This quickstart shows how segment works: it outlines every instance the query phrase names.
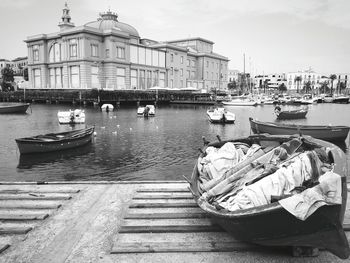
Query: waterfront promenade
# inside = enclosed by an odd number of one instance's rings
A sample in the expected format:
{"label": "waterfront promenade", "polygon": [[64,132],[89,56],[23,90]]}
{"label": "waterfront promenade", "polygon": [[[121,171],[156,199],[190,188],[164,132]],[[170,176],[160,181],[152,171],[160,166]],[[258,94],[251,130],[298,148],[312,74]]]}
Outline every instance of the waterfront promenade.
{"label": "waterfront promenade", "polygon": [[[53,182],[41,185],[34,183],[0,183],[0,192],[1,223],[0,232],[0,262],[152,262],[307,262],[344,262],[326,251],[320,251],[318,257],[292,257],[290,250],[264,247],[238,242],[210,222],[195,204],[185,181],[169,182],[81,182],[67,183]],[[349,231],[350,211],[347,207],[344,228]],[[346,232],[349,239],[350,233]]]}

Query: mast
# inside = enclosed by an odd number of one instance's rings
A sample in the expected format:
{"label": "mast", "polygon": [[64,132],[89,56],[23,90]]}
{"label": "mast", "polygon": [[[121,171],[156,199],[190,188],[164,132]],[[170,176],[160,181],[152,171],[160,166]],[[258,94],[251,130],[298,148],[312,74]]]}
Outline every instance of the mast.
{"label": "mast", "polygon": [[245,90],[246,89],[245,84],[245,77],[246,79],[245,70],[245,52],[243,55],[244,62],[243,60],[244,64],[243,62],[243,89]]}

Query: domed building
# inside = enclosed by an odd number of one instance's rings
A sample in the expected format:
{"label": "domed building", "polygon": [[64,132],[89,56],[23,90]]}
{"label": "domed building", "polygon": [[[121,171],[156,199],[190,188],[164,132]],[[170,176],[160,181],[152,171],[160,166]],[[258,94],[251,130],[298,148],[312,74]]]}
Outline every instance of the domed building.
{"label": "domed building", "polygon": [[71,19],[70,10],[65,3],[58,32],[27,37],[26,41],[28,49],[28,72],[31,89],[101,89],[114,90],[137,89],[145,90],[156,86],[173,89],[192,87],[200,90],[223,89],[227,87],[227,69],[228,58],[213,52],[213,42],[202,38],[192,38],[160,42],[140,37],[139,33],[133,26],[119,21],[117,14],[109,10],[100,14],[98,19],[80,26],[75,26]]}

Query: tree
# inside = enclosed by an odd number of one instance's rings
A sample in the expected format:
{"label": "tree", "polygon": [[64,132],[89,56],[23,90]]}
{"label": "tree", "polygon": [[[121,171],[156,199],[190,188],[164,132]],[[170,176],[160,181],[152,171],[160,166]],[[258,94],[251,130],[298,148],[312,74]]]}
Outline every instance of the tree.
{"label": "tree", "polygon": [[228,89],[234,90],[237,89],[237,82],[233,79],[232,81],[228,83]]}
{"label": "tree", "polygon": [[344,82],[340,82],[339,85],[339,89],[340,93],[344,93],[343,92],[346,88],[346,84]]}
{"label": "tree", "polygon": [[285,84],[283,83],[282,83],[278,86],[278,90],[282,93],[288,90],[287,89],[287,88]]}
{"label": "tree", "polygon": [[3,91],[5,91],[12,90],[13,88],[12,84],[10,83],[14,81],[14,73],[12,69],[8,65],[1,70],[2,79],[1,86]]}
{"label": "tree", "polygon": [[299,86],[302,80],[301,76],[296,76],[294,80],[297,84],[297,93],[299,93]]}
{"label": "tree", "polygon": [[312,89],[311,85],[311,81],[307,81],[304,85],[303,90],[304,93],[310,93],[311,89]]}
{"label": "tree", "polygon": [[321,93],[328,93],[330,89],[328,86],[328,82],[326,81],[325,81],[321,83],[321,85],[319,89]]}
{"label": "tree", "polygon": [[338,77],[334,74],[331,74],[329,78],[331,79],[331,95],[333,95],[333,84],[334,80]]}
{"label": "tree", "polygon": [[28,67],[24,68],[23,73],[23,77],[25,81],[28,81],[29,80],[28,75],[28,68],[26,68]]}

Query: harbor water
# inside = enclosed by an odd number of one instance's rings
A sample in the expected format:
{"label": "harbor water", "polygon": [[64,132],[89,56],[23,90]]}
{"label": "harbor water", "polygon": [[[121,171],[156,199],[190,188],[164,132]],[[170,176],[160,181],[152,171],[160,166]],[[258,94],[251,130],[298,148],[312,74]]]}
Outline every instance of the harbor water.
{"label": "harbor water", "polygon": [[[161,105],[156,108],[156,116],[148,118],[138,117],[136,106],[124,106],[112,112],[103,112],[98,108],[67,105],[32,104],[25,115],[0,115],[0,181],[38,181],[131,180],[183,180],[182,175],[190,175],[203,142],[202,135],[209,141],[217,140],[217,135],[224,139],[250,135],[249,117],[256,118],[261,121],[276,121],[273,105],[255,106],[231,106],[226,108],[236,114],[236,124],[212,124],[207,120],[206,111],[209,106],[199,105],[183,105],[179,104]],[[96,133],[92,144],[66,151],[40,154],[20,155],[14,139],[52,132],[60,132],[83,128],[89,126],[94,125]],[[309,111],[305,119],[284,122],[319,125],[345,125],[350,126],[350,104],[315,104],[308,107]],[[86,116],[86,123],[73,126],[67,125],[59,125],[56,113],[60,110],[76,109],[74,108],[84,108]],[[345,142],[338,145],[346,152],[349,160],[348,143],[348,137]]]}

